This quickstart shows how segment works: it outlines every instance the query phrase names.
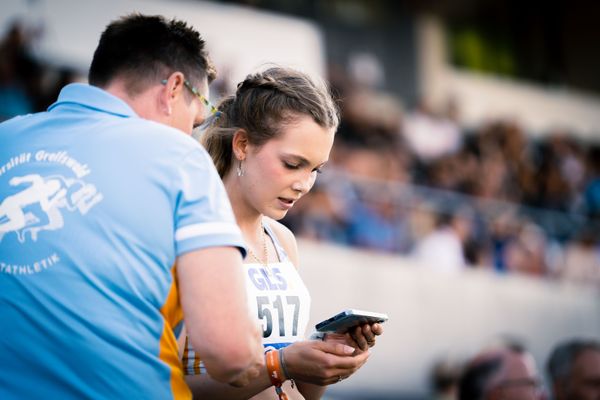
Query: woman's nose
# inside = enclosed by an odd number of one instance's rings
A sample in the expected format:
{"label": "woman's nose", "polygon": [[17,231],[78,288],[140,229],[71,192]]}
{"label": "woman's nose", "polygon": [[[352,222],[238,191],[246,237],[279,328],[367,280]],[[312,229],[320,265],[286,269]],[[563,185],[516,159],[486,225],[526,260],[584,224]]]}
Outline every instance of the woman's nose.
{"label": "woman's nose", "polygon": [[301,179],[296,180],[292,185],[292,189],[297,192],[304,194],[308,192],[310,189],[312,185],[312,176],[309,174],[308,176],[304,177]]}

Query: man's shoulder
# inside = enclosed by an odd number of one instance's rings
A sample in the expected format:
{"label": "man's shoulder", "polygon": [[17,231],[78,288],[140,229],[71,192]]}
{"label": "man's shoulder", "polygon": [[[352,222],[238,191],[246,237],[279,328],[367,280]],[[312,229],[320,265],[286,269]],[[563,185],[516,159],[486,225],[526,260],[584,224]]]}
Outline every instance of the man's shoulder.
{"label": "man's shoulder", "polygon": [[156,146],[158,150],[179,148],[183,151],[199,150],[203,152],[203,148],[197,140],[177,129],[154,121],[141,118],[125,118],[116,124],[113,128],[119,132],[119,136],[125,140],[129,140],[143,147],[152,146]]}
{"label": "man's shoulder", "polygon": [[38,113],[34,113],[22,115],[15,116],[7,120],[0,121],[0,131],[12,131],[17,128],[32,121],[37,120],[45,117],[46,112],[40,112]]}

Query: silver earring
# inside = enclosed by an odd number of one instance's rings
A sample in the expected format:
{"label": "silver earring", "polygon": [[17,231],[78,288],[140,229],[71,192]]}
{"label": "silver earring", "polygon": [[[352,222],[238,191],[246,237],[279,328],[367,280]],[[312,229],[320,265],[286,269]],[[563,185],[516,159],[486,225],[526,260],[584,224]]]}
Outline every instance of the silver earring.
{"label": "silver earring", "polygon": [[237,176],[240,177],[244,176],[244,171],[242,167],[242,160],[240,160],[238,165],[237,168]]}

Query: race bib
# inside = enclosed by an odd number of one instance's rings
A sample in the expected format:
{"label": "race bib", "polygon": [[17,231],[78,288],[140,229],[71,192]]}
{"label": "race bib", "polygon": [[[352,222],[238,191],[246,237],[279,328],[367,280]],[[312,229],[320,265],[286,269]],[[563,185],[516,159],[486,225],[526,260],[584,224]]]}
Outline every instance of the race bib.
{"label": "race bib", "polygon": [[290,261],[271,264],[267,267],[260,264],[244,264],[246,271],[246,285],[250,310],[252,315],[256,317],[262,327],[263,335],[263,343],[266,348],[273,348],[277,349],[304,338],[306,327],[308,323],[310,306],[310,296],[296,269]]}

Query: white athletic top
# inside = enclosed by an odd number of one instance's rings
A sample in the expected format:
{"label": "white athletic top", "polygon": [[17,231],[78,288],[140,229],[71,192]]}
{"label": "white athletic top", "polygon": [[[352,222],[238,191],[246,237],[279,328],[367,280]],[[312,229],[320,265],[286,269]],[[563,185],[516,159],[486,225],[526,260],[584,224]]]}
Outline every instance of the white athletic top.
{"label": "white athletic top", "polygon": [[[296,268],[291,262],[276,236],[268,225],[263,224],[265,231],[272,240],[278,256],[279,262],[268,264],[268,267],[258,263],[250,263],[244,264],[246,271],[245,277],[249,308],[252,315],[256,317],[263,329],[263,344],[265,352],[274,349],[280,349],[304,338],[309,316],[311,297]],[[199,356],[194,351],[187,337],[182,359],[185,375],[196,375],[206,373]]]}

